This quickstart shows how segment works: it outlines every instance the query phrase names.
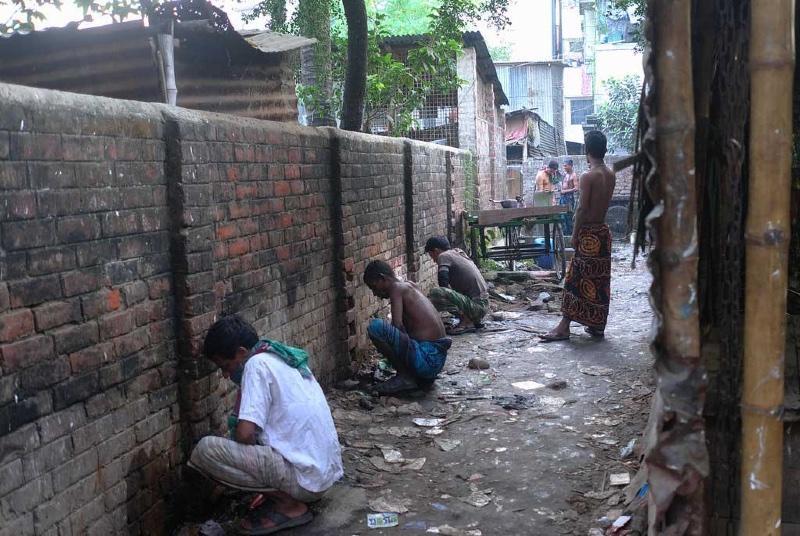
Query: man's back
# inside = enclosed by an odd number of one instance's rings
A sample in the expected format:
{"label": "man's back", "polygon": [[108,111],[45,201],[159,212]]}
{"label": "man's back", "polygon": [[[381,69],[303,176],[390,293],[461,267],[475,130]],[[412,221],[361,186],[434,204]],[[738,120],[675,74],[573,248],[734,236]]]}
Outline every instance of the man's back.
{"label": "man's back", "polygon": [[593,168],[582,175],[580,179],[580,186],[581,196],[580,200],[581,206],[584,212],[584,219],[583,223],[601,223],[605,222],[606,214],[612,198],[616,182],[615,175],[607,166],[603,165]]}
{"label": "man's back", "polygon": [[449,270],[449,286],[454,290],[473,299],[488,299],[488,287],[480,271],[471,259],[458,249],[450,249],[439,254],[437,263],[440,268],[446,266]]}
{"label": "man's back", "polygon": [[417,286],[409,282],[404,282],[399,284],[400,296],[391,296],[391,300],[402,298],[403,326],[410,337],[420,341],[435,341],[445,337],[445,330],[440,316],[428,298],[421,292]]}

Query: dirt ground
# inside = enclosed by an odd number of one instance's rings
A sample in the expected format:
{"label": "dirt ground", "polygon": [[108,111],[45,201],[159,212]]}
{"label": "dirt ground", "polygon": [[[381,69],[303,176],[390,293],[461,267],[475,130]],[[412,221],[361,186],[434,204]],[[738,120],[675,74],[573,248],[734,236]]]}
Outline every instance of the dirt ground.
{"label": "dirt ground", "polygon": [[[651,357],[647,347],[652,316],[647,299],[650,277],[642,260],[631,269],[629,246],[615,246],[611,312],[605,340],[593,340],[574,324],[571,341],[541,344],[535,334],[547,330],[558,321],[559,292],[542,280],[494,286],[499,293],[517,295],[513,304],[492,300],[496,313],[483,332],[455,337],[444,371],[433,390],[400,399],[371,397],[365,381],[351,381],[328,393],[343,449],[346,476],[313,508],[316,517],[310,525],[280,534],[302,536],[419,534],[430,533],[473,536],[576,534],[600,535],[625,509],[625,485],[610,485],[611,475],[628,474],[632,479],[638,467],[638,452],[652,391]],[[369,512],[400,512],[398,527],[373,529],[366,527]],[[234,514],[242,511],[248,497],[240,497],[216,520],[231,534]],[[478,371],[467,366],[472,357],[487,360],[490,368]],[[183,533],[205,533],[196,525],[183,527]],[[545,290],[554,301],[544,305],[538,297]],[[633,453],[620,452],[635,439]],[[635,482],[626,490],[635,494],[639,486]]]}

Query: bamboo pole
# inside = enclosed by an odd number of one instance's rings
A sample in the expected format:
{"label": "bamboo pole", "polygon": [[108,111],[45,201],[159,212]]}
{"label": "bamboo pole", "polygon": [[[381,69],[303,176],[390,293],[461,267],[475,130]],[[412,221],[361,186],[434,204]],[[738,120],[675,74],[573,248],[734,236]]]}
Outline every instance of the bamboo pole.
{"label": "bamboo pole", "polygon": [[653,296],[660,325],[654,345],[658,386],[654,403],[652,443],[646,457],[650,494],[650,534],[700,535],[705,534],[704,479],[708,472],[703,415],[705,376],[700,359],[700,341],[697,269],[698,265],[695,154],[695,110],[692,69],[692,33],[691,22],[692,0],[651,0],[655,86],[655,129],[656,139],[657,209],[662,212],[655,221],[656,243]]}
{"label": "bamboo pole", "polygon": [[783,449],[783,424],[781,419],[784,391],[785,322],[790,221],[792,106],[794,59],[794,0],[752,0],[750,58],[751,80],[749,194],[746,227],[745,319],[744,336],[744,371],[742,401],[741,535],[781,535]]}

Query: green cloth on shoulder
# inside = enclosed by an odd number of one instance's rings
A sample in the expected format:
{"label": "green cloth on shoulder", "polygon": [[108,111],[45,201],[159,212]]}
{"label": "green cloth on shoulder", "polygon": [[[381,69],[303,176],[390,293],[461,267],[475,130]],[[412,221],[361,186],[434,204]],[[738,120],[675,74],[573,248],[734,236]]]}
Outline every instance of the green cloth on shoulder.
{"label": "green cloth on shoulder", "polygon": [[313,378],[313,374],[308,366],[308,360],[309,356],[307,352],[300,348],[290,346],[277,341],[266,339],[261,339],[256,344],[251,351],[251,356],[259,353],[270,352],[278,356],[289,366],[298,370],[302,377],[307,378]]}

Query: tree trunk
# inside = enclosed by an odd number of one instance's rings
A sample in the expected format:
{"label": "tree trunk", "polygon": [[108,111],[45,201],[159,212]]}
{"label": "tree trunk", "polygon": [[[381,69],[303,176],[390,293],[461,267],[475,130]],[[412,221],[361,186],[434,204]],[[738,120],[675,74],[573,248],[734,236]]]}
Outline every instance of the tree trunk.
{"label": "tree trunk", "polygon": [[301,81],[303,85],[316,88],[313,103],[306,103],[306,112],[311,126],[336,126],[331,104],[332,100],[332,62],[331,57],[330,2],[318,0],[300,0],[298,7],[298,20],[300,32],[303,36],[317,39],[317,43],[302,52],[301,59]]}
{"label": "tree trunk", "polygon": [[366,7],[364,0],[343,0],[343,5],[348,28],[347,67],[343,98],[341,120],[341,128],[346,130],[357,131],[361,130],[363,122],[367,69],[368,35]]}

